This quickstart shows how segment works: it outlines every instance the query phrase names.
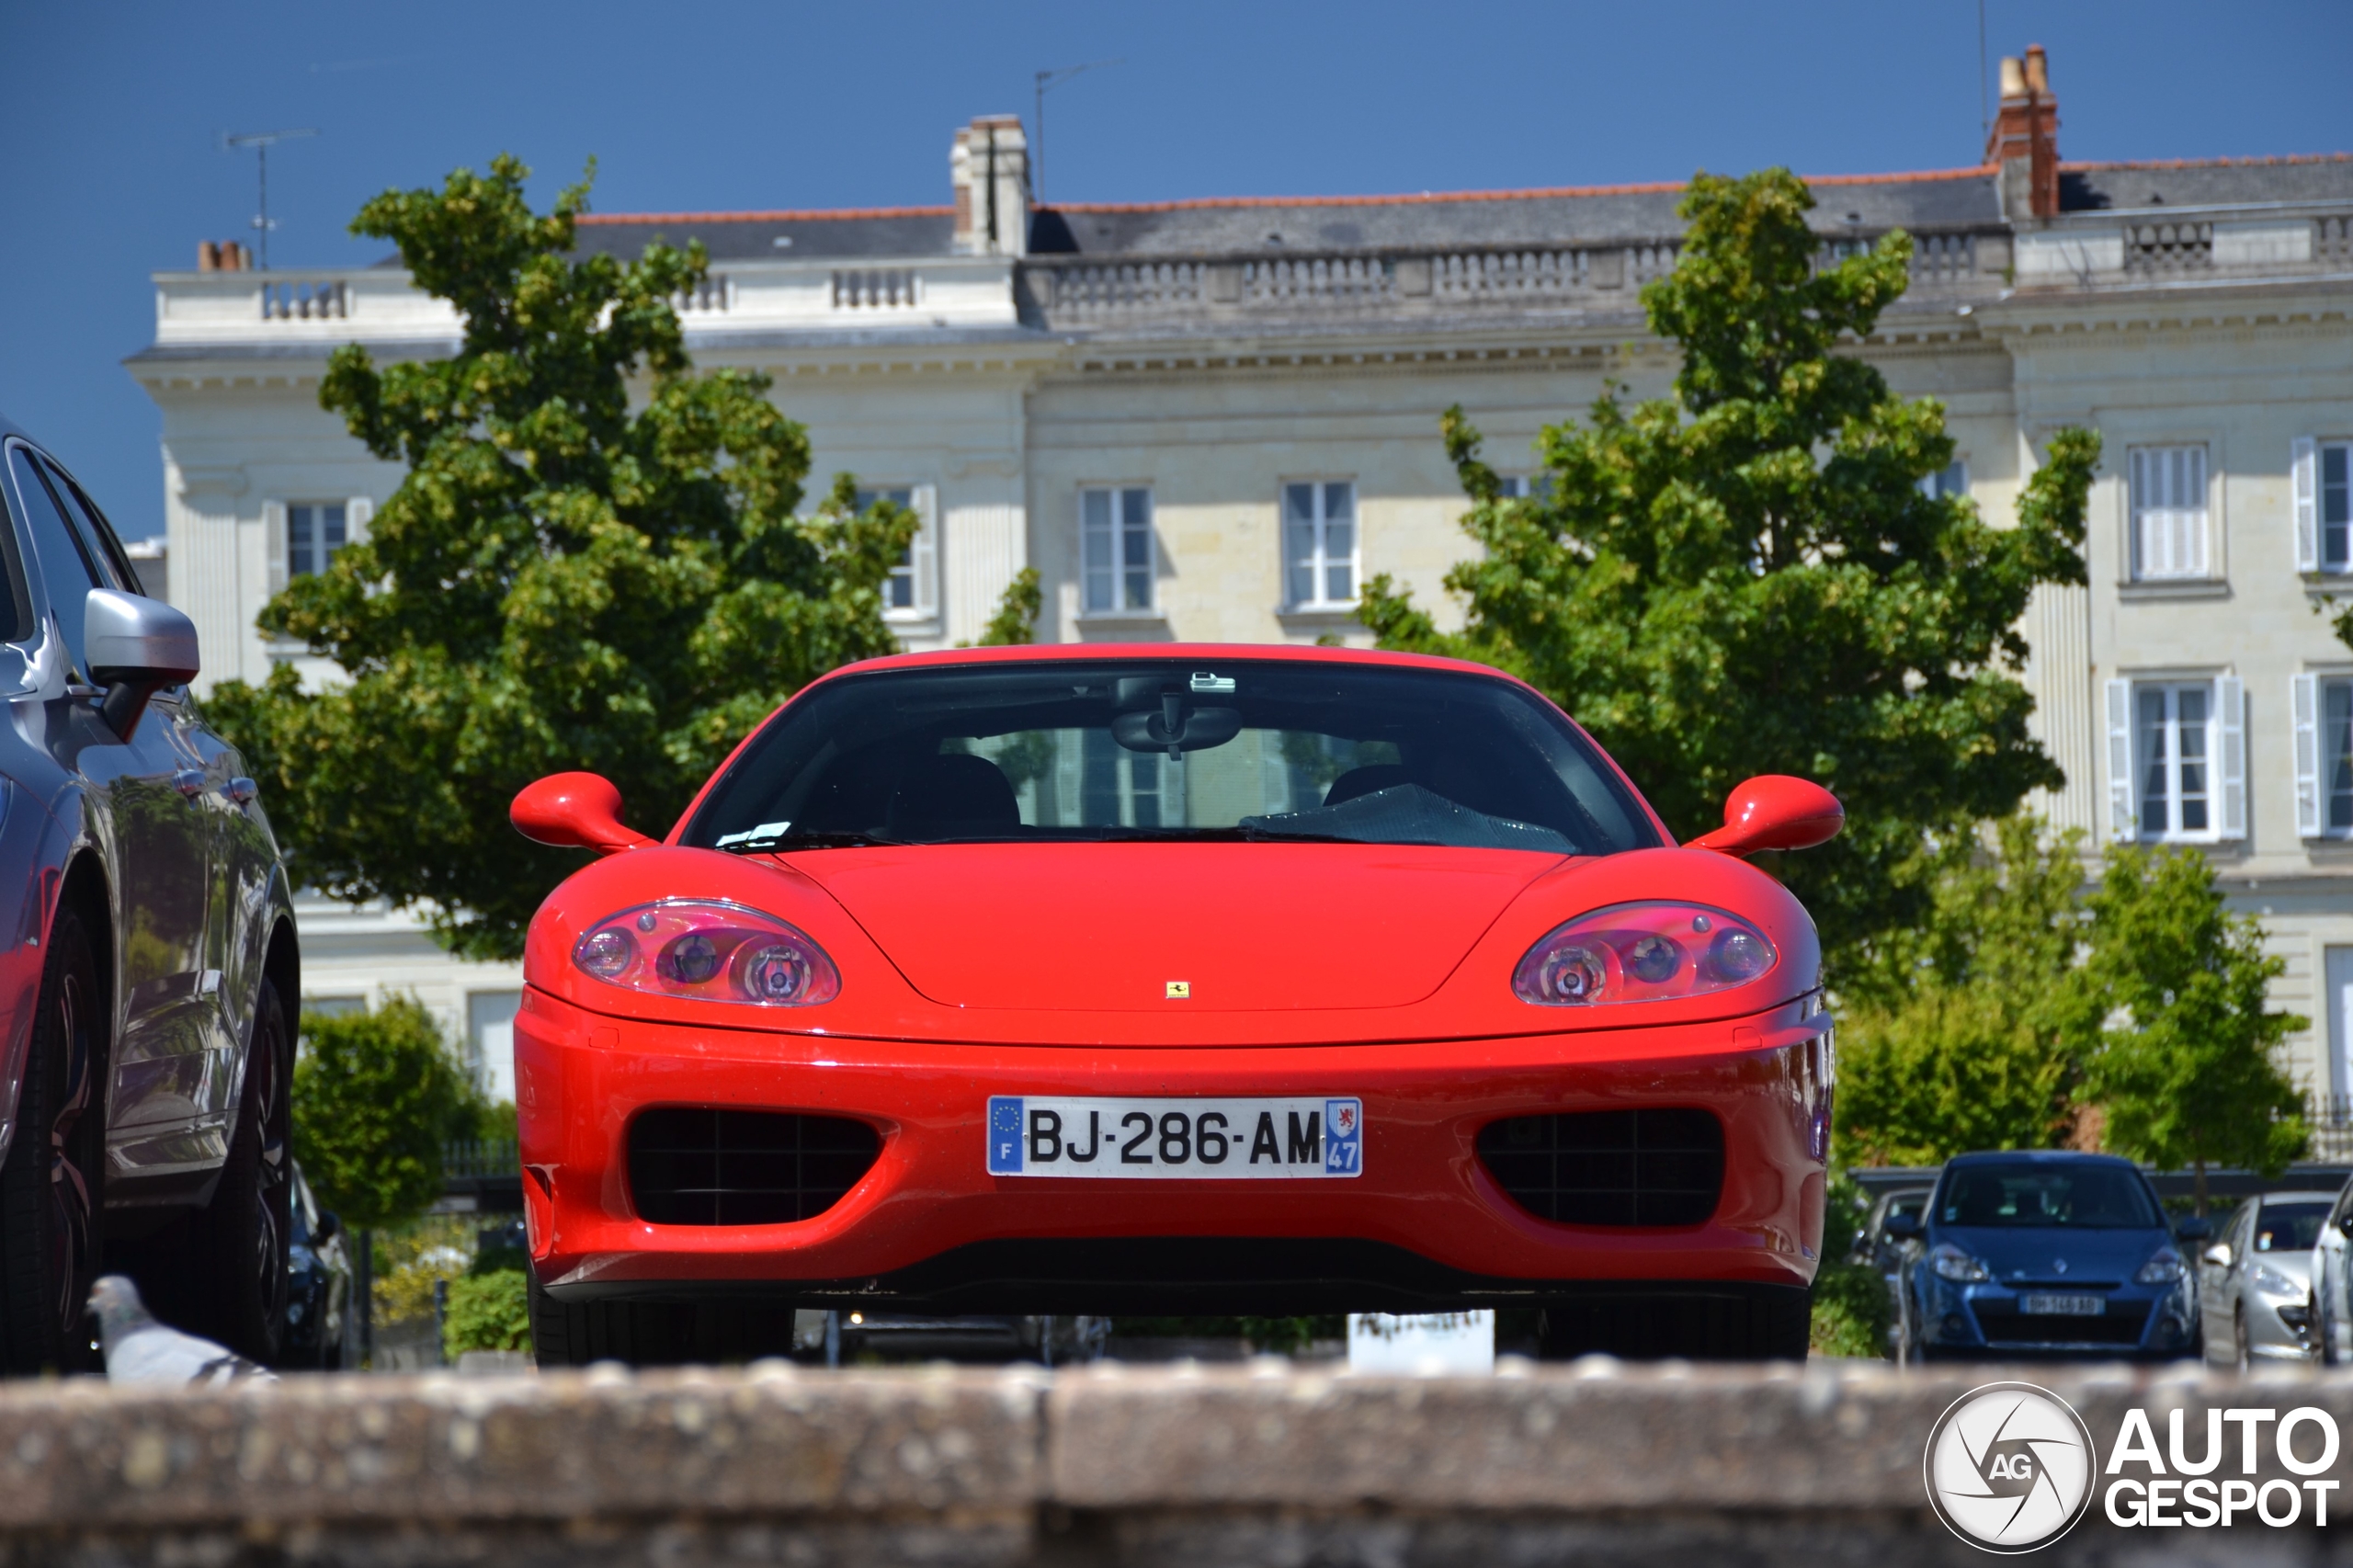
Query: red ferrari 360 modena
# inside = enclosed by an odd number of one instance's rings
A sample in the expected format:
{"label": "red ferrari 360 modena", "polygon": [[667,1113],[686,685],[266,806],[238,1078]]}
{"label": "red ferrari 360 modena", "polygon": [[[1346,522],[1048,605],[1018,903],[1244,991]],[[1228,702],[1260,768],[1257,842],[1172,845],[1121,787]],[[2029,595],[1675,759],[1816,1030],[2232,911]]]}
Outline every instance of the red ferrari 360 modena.
{"label": "red ferrari 360 modena", "polygon": [[590,774],[551,777],[517,798],[513,820],[530,837],[602,852],[550,896],[530,927],[516,1048],[536,1330],[543,1360],[678,1359],[774,1335],[796,1307],[931,1313],[1299,1312],[1532,1308],[1547,1352],[1802,1358],[1823,1228],[1833,1051],[1813,925],[1790,893],[1740,856],[1823,842],[1843,820],[1829,792],[1798,778],[1761,778],[1734,791],[1723,829],[1681,848],[1609,757],[1538,692],[1488,668],[1427,657],[1300,647],[1082,645],[915,653],[851,665],[809,686],[745,741],[660,843],[624,827],[614,788]]}

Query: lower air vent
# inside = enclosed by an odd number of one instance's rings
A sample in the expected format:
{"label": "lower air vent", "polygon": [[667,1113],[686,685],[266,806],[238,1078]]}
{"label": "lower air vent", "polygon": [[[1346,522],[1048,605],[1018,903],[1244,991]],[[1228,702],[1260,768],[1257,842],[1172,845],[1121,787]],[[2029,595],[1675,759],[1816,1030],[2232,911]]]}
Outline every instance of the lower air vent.
{"label": "lower air vent", "polygon": [[1697,1225],[1710,1220],[1719,1203],[1725,1165],[1722,1123],[1709,1111],[1686,1108],[1586,1112],[1510,1119],[1487,1125],[1479,1134],[1476,1149],[1492,1176],[1515,1200],[1540,1218],[1563,1223],[1612,1227]]}
{"label": "lower air vent", "polygon": [[629,1172],[636,1212],[651,1223],[682,1225],[748,1225],[789,1222],[813,1218],[833,1206],[862,1178],[880,1154],[880,1135],[865,1122],[838,1118],[731,1109],[665,1108],[644,1111],[634,1119],[629,1131]]}

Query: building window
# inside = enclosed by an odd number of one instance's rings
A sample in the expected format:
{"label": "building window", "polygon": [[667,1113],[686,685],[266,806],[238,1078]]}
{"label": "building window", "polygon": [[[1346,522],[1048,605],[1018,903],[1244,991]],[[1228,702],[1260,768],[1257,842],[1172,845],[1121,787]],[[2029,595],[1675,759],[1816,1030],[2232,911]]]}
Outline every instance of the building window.
{"label": "building window", "polygon": [[2353,837],[2353,677],[2300,674],[2293,677],[2292,704],[2297,816],[2300,837]]}
{"label": "building window", "polygon": [[916,535],[903,551],[884,585],[885,614],[899,619],[918,619],[932,613],[936,601],[932,582],[934,553],[931,523],[914,486],[880,486],[857,490],[854,504],[860,513],[885,500],[918,514],[920,525]]}
{"label": "building window", "polygon": [[1286,594],[1292,608],[1336,609],[1353,607],[1357,597],[1358,540],[1353,482],[1290,483],[1284,487]]}
{"label": "building window", "polygon": [[2353,571],[2353,446],[2338,444],[2319,449],[2319,506],[2321,569],[2334,574]]}
{"label": "building window", "polygon": [[1090,614],[1145,613],[1154,608],[1154,564],[1151,490],[1142,487],[1086,489],[1081,492],[1083,612]]}
{"label": "building window", "polygon": [[2202,446],[2133,449],[2129,460],[2131,573],[2136,582],[2207,578],[2211,574],[2206,450]]}
{"label": "building window", "polygon": [[2245,759],[2243,683],[2228,676],[2204,679],[2114,680],[2107,685],[2112,835],[2119,840],[2209,842],[2245,836]]}
{"label": "building window", "polygon": [[519,1011],[520,992],[471,993],[467,998],[470,1056],[477,1082],[493,1104],[517,1102],[514,1041],[514,1022]]}
{"label": "building window", "polygon": [[287,506],[287,570],[290,577],[323,573],[347,540],[347,510],[345,503],[296,504]]}
{"label": "building window", "polygon": [[1548,499],[1552,492],[1552,477],[1548,472],[1527,475],[1498,475],[1498,496],[1507,499]]}
{"label": "building window", "polygon": [[2207,683],[2146,683],[2135,689],[2135,734],[2143,836],[2155,838],[2201,838],[2211,835],[2213,822],[2212,769],[2215,749],[2211,686]]}
{"label": "building window", "polygon": [[1918,490],[1931,499],[1966,498],[1969,491],[1968,469],[1964,461],[1957,460],[1939,471],[1918,480]]}
{"label": "building window", "polygon": [[1163,758],[1159,753],[1131,752],[1120,745],[1108,731],[1089,730],[1080,733],[1079,821],[1082,825],[1155,828],[1163,825]]}

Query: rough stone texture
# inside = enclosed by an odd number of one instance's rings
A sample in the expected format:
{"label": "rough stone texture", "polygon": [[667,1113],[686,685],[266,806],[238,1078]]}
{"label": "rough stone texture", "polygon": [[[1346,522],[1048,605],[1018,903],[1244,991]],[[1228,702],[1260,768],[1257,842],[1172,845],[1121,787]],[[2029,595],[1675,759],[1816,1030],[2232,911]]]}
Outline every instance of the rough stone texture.
{"label": "rough stone texture", "polygon": [[[1147,1376],[1117,1368],[1067,1375],[1047,1394],[1048,1479],[1055,1499],[1074,1508],[1145,1508],[1218,1504],[1332,1508],[1358,1501],[1396,1508],[1506,1510],[1859,1510],[1922,1508],[1924,1444],[1938,1415],[1968,1388],[2007,1378],[2038,1382],[2072,1403],[2104,1447],[2130,1405],[2144,1407],[2162,1437],[2169,1410],[2184,1407],[2200,1449],[2207,1405],[2319,1406],[2336,1416],[2353,1450],[2353,1376],[2209,1378],[2193,1369],[1946,1369],[1905,1374],[1873,1365],[1747,1369],[1630,1368],[1599,1359],[1483,1380],[1379,1379],[1267,1368]],[[2266,1437],[2264,1476],[2288,1476],[2270,1457]]]}
{"label": "rough stone texture", "polygon": [[97,1381],[17,1388],[0,1396],[0,1534],[103,1523],[113,1528],[234,1522],[245,1526],[591,1519],[651,1516],[922,1513],[1030,1509],[1040,1488],[1040,1376],[919,1371],[827,1377],[780,1367],[745,1373],[566,1374],[491,1381],[438,1376],[305,1378],[213,1393],[165,1394],[113,1390]]}
{"label": "rough stone texture", "polygon": [[[2207,1407],[2317,1405],[2353,1437],[2353,1374],[2210,1378],[2192,1369],[1625,1369],[1599,1361],[1540,1369],[1509,1362],[1495,1379],[1375,1379],[1264,1363],[1223,1369],[817,1373],[785,1369],[630,1375],[614,1370],[507,1380],[317,1378],[218,1393],[163,1395],[80,1382],[0,1389],[0,1568],[344,1568],[734,1564],[1120,1565],[1123,1568],[1496,1568],[1551,1563],[1963,1564],[1984,1557],[1946,1532],[1925,1506],[1920,1456],[1935,1417],[1968,1387],[2012,1376],[2050,1387],[2077,1406],[2105,1450],[2127,1406],[2146,1409],[2162,1443],[2169,1410],[2184,1409],[2200,1449]],[[2331,1528],[2123,1530],[2094,1516],[2043,1559],[2053,1562],[2309,1564],[2353,1561],[2334,1546],[2334,1522],[2353,1519],[2353,1497],[2340,1492]],[[2353,1441],[2331,1473],[2353,1481]],[[2261,1474],[2281,1475],[2266,1440]]]}

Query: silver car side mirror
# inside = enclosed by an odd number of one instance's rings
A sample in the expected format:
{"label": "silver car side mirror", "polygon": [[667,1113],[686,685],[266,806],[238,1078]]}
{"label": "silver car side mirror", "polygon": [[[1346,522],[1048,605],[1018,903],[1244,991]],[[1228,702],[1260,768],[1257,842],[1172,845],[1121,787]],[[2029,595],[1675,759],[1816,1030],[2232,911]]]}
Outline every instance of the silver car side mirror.
{"label": "silver car side mirror", "polygon": [[2202,1256],[2202,1261],[2216,1267],[2228,1268],[2232,1262],[2232,1250],[2227,1244],[2217,1244],[2207,1248]]}
{"label": "silver car side mirror", "polygon": [[86,596],[85,610],[85,649],[92,680],[107,688],[100,711],[116,733],[128,740],[154,691],[193,679],[200,670],[197,631],[188,616],[164,602],[110,589],[93,589]]}

